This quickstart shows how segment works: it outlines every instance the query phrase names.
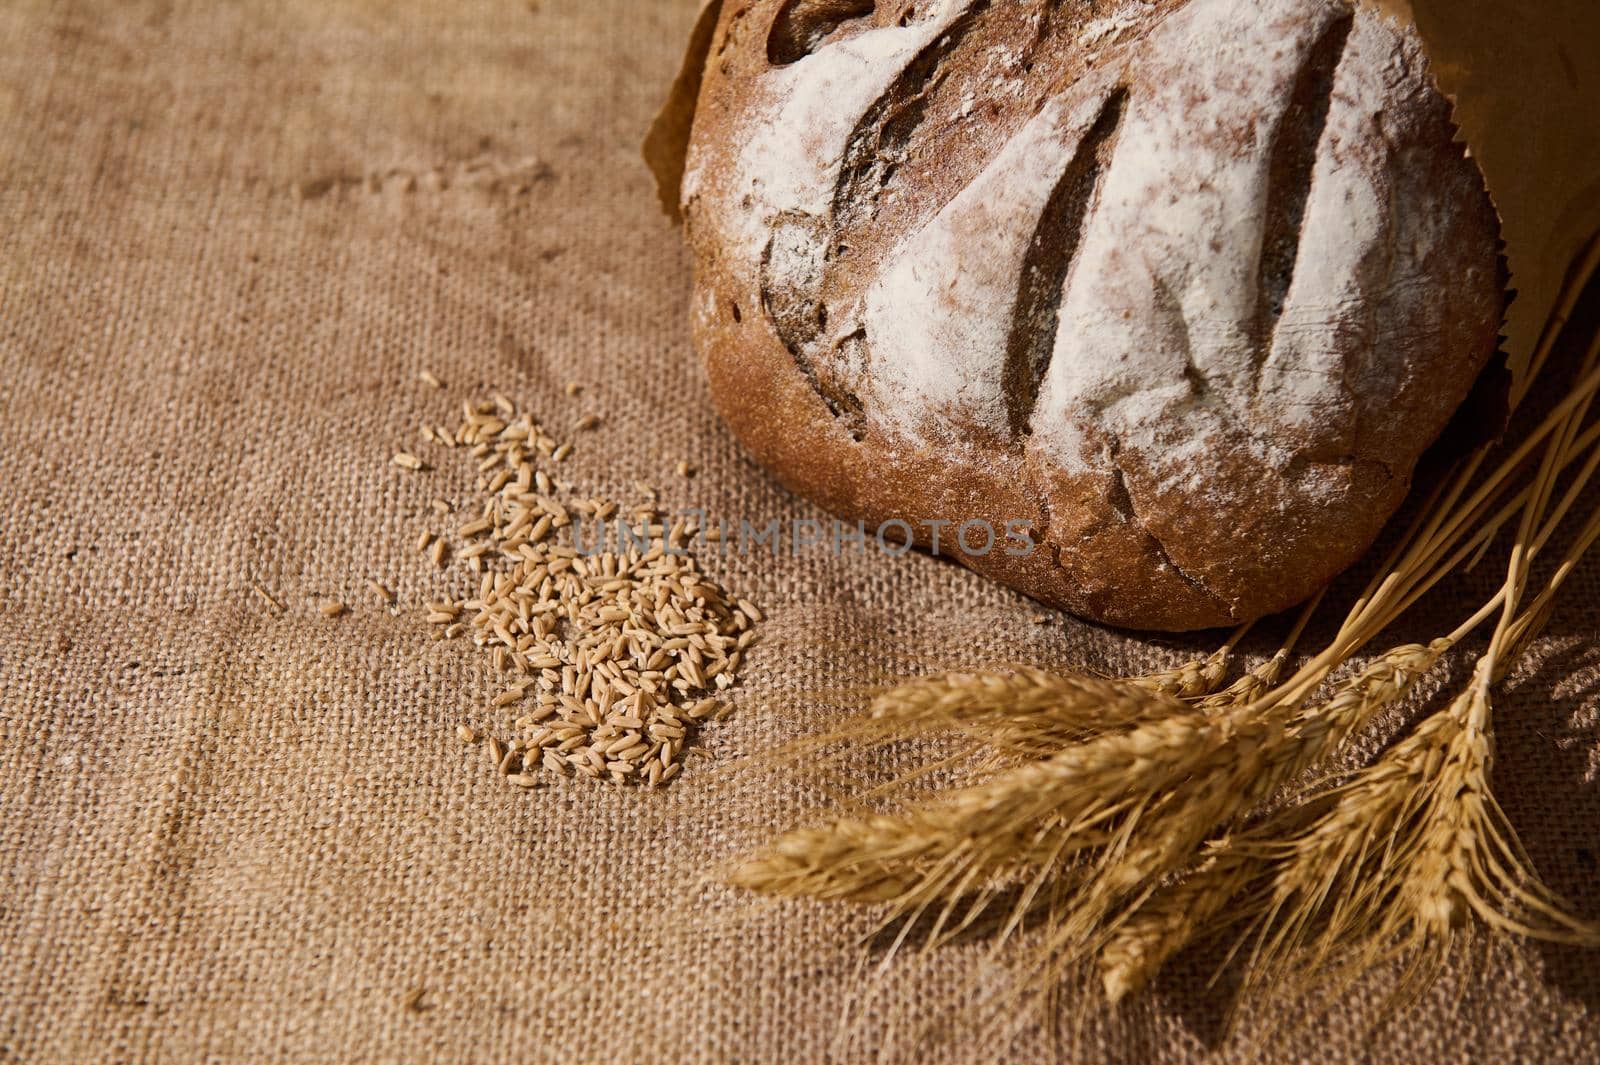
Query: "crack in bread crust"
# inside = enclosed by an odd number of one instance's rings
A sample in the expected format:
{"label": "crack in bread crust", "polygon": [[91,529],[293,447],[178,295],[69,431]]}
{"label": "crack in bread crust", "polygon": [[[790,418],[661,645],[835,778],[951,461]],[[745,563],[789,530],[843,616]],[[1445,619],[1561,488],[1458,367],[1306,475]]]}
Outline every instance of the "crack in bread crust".
{"label": "crack in bread crust", "polygon": [[1126,89],[1119,87],[1107,98],[1100,115],[1080,144],[1044,206],[1022,265],[1021,287],[1015,304],[1006,354],[1007,363],[1002,387],[1007,398],[1011,433],[1016,437],[1028,436],[1038,393],[1053,354],[1059,323],[1060,306],[1083,231],[1090,219],[1116,140],[1127,98]]}

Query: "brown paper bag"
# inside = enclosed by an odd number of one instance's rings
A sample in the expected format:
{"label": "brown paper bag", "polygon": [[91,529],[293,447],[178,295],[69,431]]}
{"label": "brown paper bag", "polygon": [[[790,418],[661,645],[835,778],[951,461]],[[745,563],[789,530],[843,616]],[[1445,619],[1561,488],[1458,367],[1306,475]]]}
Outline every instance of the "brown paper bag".
{"label": "brown paper bag", "polygon": [[1412,18],[1424,38],[1438,83],[1454,98],[1461,134],[1483,170],[1501,216],[1513,286],[1518,292],[1507,324],[1507,350],[1513,372],[1521,373],[1553,307],[1566,272],[1581,248],[1600,232],[1600,4],[1593,0],[1546,0],[1517,4],[1487,0],[1384,0],[1401,17]]}
{"label": "brown paper bag", "polygon": [[663,208],[674,221],[681,220],[679,194],[683,178],[693,120],[705,65],[722,7],[722,0],[702,0],[700,11],[691,34],[682,63],[667,98],[652,124],[643,146],[644,157],[654,176]]}

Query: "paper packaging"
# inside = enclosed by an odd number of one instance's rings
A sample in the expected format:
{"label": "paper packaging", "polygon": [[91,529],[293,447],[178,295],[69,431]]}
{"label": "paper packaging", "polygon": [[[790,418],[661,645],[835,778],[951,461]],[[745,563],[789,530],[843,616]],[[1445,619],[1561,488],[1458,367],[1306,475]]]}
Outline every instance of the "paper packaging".
{"label": "paper packaging", "polygon": [[652,125],[643,146],[644,157],[654,176],[664,211],[676,222],[681,220],[679,198],[695,111],[704,68],[722,8],[722,0],[702,0],[700,12],[690,35],[684,58],[667,98]]}
{"label": "paper packaging", "polygon": [[[1512,372],[1520,378],[1554,305],[1563,280],[1579,251],[1600,232],[1600,4],[1593,0],[1546,0],[1509,6],[1501,0],[1369,0],[1374,6],[1419,28],[1440,86],[1454,99],[1462,138],[1482,169],[1500,215],[1513,288],[1517,290],[1506,327],[1506,350]],[[696,100],[723,0],[703,0],[681,70],[645,144],[645,157],[655,175],[664,208],[677,219],[678,198]]]}

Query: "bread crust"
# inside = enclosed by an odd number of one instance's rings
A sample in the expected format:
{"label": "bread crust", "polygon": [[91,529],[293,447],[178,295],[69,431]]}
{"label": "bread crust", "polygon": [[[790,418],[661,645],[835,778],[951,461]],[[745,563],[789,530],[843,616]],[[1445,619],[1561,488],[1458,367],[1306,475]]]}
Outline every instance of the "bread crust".
{"label": "bread crust", "polygon": [[1495,349],[1505,304],[1497,219],[1476,167],[1464,154],[1412,33],[1338,0],[1195,0],[1135,5],[931,3],[908,18],[901,3],[789,0],[724,4],[699,101],[682,201],[696,264],[693,331],[717,407],[746,448],[786,486],[852,523],[907,522],[926,548],[930,522],[1028,523],[1040,549],[970,553],[946,533],[940,552],[1043,601],[1102,622],[1139,629],[1182,630],[1238,623],[1300,603],[1365,552],[1406,494],[1418,456],[1440,433]]}

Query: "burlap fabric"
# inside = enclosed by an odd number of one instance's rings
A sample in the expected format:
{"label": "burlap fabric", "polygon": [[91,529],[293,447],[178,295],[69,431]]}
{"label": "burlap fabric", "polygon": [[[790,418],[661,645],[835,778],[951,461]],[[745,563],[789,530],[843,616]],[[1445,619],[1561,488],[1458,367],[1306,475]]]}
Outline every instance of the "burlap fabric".
{"label": "burlap fabric", "polygon": [[[608,420],[571,460],[575,481],[614,491],[639,477],[664,485],[669,502],[762,521],[814,516],[743,458],[712,412],[688,342],[686,256],[658,209],[636,148],[674,66],[694,5],[613,0],[386,4],[341,0],[268,4],[10,2],[0,7],[0,492],[0,1061],[811,1061],[825,1058],[854,994],[869,912],[799,904],[763,906],[701,879],[709,868],[825,797],[779,776],[726,786],[700,761],[662,795],[565,782],[527,794],[505,786],[454,732],[498,688],[480,653],[434,640],[417,604],[446,585],[412,550],[433,496],[462,497],[472,475],[455,459],[415,476],[387,464],[423,418],[445,421],[461,396],[498,386],[561,427],[591,408]],[[980,941],[890,965],[847,1059],[908,1050],[934,1022],[953,1021],[916,1053],[930,1060],[1600,1060],[1600,968],[1594,955],[1551,947],[1496,948],[1474,973],[1454,969],[1416,1008],[1378,1025],[1376,996],[1361,987],[1332,1002],[1243,1008],[1241,1035],[1222,1033],[1230,984],[1206,987],[1214,957],[1185,957],[1151,993],[1116,1013],[1062,999],[1058,1024],[1027,1031],[1008,1054],[974,1040],[958,1019],[974,985],[1004,975]],[[835,690],[951,663],[1016,658],[1126,670],[1178,662],[1205,641],[1157,644],[1065,620],[1036,626],[1028,603],[948,564],[813,551],[711,559],[711,570],[769,611],[730,721],[706,729],[704,748],[722,760],[803,732]],[[1587,569],[1505,701],[1499,790],[1539,869],[1587,915],[1599,915],[1595,567]],[[1465,585],[1446,590],[1415,630],[1458,617]],[[363,585],[372,576],[395,588],[400,605],[385,610]],[[1272,1018],[1311,1017],[1289,1040],[1267,1029]],[[451,386],[443,395],[415,383],[425,367]],[[345,618],[319,615],[325,597],[352,604]],[[670,476],[680,456],[701,468],[691,482]]]}

